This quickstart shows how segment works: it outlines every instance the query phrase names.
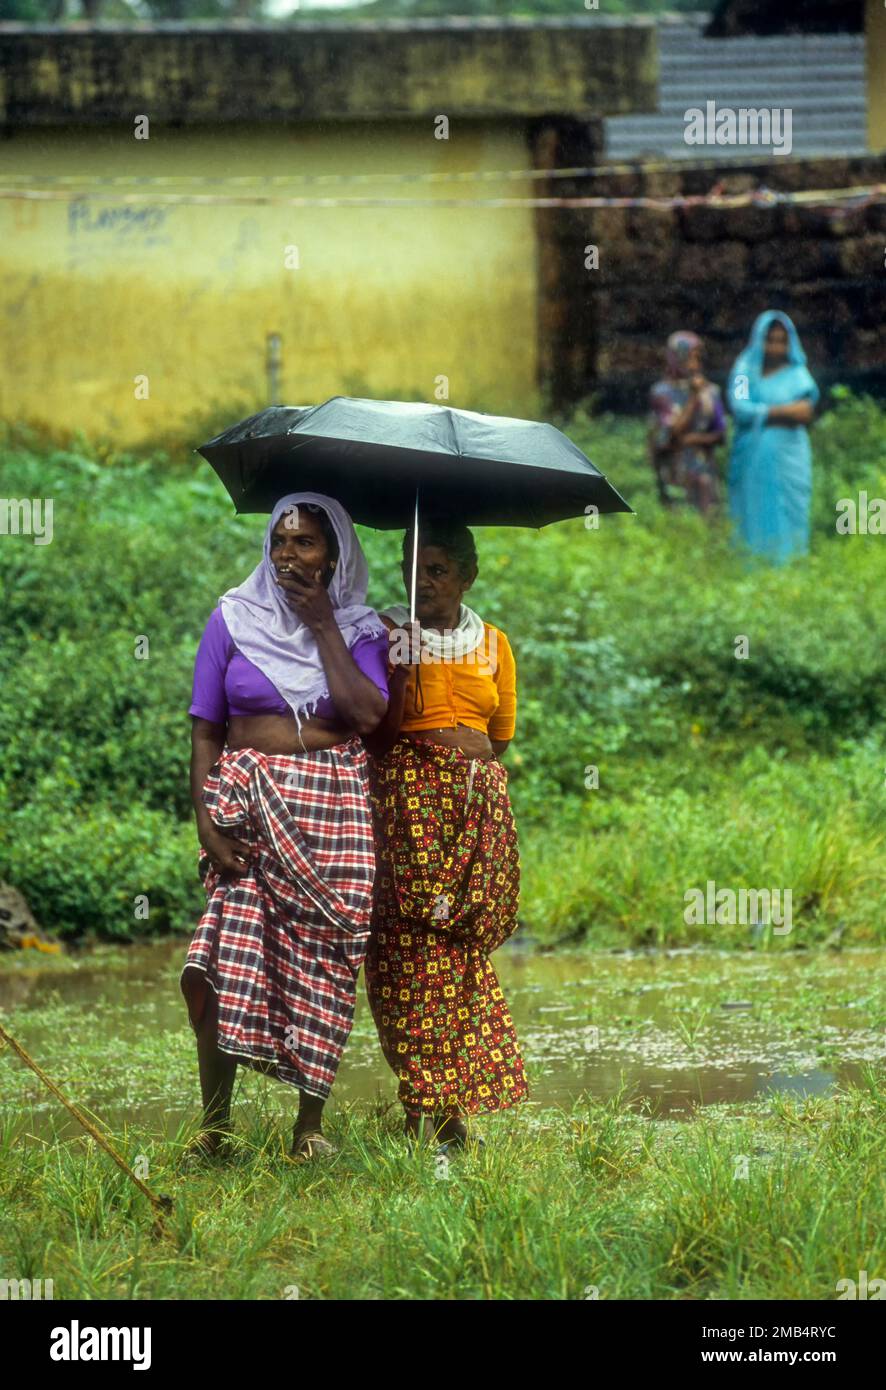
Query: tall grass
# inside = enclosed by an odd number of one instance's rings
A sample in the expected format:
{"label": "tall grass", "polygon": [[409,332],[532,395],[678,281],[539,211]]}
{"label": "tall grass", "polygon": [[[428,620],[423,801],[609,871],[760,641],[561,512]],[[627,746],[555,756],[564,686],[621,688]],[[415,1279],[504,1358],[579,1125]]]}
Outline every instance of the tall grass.
{"label": "tall grass", "polygon": [[330,1131],[341,1152],[327,1167],[293,1166],[285,1157],[285,1137],[259,1113],[250,1114],[231,1163],[210,1162],[184,1179],[176,1165],[182,1144],[135,1131],[127,1135],[128,1153],[148,1155],[154,1190],[172,1193],[174,1206],[162,1235],[152,1234],[152,1214],[121,1172],[88,1140],[38,1146],[14,1142],[7,1129],[0,1181],[0,1263],[9,1277],[53,1278],[55,1298],[390,1299],[835,1299],[839,1280],[882,1271],[886,1238],[886,1188],[880,1157],[884,1104],[882,1081],[869,1069],[865,1083],[825,1099],[774,1098],[741,1117],[718,1110],[704,1112],[692,1126],[650,1121],[623,1092],[604,1103],[581,1098],[570,1113],[542,1112],[533,1126],[507,1112],[488,1123],[495,1140],[480,1154],[453,1159],[447,1168],[406,1149],[389,1113],[365,1105],[338,1113]]}

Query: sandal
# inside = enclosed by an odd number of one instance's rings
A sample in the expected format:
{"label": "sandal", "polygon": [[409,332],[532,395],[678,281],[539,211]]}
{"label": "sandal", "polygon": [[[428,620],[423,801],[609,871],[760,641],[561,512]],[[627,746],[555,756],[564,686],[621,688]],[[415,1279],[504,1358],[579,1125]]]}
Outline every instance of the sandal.
{"label": "sandal", "polygon": [[307,1131],[297,1136],[294,1132],[289,1157],[297,1162],[304,1162],[313,1160],[317,1158],[329,1158],[335,1156],[339,1150],[319,1131]]}

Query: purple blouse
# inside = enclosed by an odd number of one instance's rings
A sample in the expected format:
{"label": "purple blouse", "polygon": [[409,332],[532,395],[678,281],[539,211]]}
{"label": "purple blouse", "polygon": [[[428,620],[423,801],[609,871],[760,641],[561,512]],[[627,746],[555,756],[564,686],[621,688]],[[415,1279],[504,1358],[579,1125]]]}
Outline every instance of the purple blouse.
{"label": "purple blouse", "polygon": [[[221,607],[217,607],[209,618],[198,648],[195,663],[192,697],[189,714],[215,723],[225,723],[232,717],[272,713],[286,715],[293,711],[270,680],[234,646],[223,617]],[[358,667],[377,687],[387,700],[388,636],[362,635],[349,650]],[[318,700],[314,713],[321,718],[336,718],[337,711],[330,696]]]}

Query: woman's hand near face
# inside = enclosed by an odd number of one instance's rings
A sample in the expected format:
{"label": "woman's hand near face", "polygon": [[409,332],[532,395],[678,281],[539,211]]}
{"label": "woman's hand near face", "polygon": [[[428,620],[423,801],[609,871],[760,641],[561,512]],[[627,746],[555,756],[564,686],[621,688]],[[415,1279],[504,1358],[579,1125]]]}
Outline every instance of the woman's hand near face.
{"label": "woman's hand near face", "polygon": [[322,578],[322,573],[318,568],[308,577],[294,570],[283,577],[276,576],[275,581],[280,588],[289,607],[312,631],[334,621],[334,611],[330,597]]}
{"label": "woman's hand near face", "polygon": [[685,447],[685,434],[691,431],[693,421],[698,407],[700,394],[708,385],[707,380],[702,373],[694,373],[689,380],[689,392],[687,401],[683,407],[672,414],[670,425],[670,435],[673,447]]}

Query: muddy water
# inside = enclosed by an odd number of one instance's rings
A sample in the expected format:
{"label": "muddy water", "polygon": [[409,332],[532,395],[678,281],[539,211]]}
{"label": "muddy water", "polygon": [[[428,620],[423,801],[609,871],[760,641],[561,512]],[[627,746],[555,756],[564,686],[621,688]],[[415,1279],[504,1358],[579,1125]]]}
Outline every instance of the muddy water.
{"label": "muddy water", "polygon": [[[513,943],[494,957],[527,1060],[535,1106],[571,1106],[584,1092],[605,1099],[627,1086],[635,1104],[653,1116],[683,1118],[702,1105],[751,1103],[772,1091],[816,1095],[860,1078],[864,1063],[886,1060],[884,987],[886,951],[798,952],[785,955],[700,951],[538,954]],[[167,941],[56,958],[22,955],[0,962],[0,1010],[8,1028],[73,1098],[115,1128],[127,1120],[171,1132],[183,1117],[196,1114],[197,1088],[193,1041],[177,985],[187,943]],[[377,1047],[372,1019],[361,989],[356,1022],[335,1089],[335,1102],[395,1097],[397,1087]],[[0,1058],[0,1118],[26,1118],[30,1133],[76,1133],[57,1103],[7,1050]],[[269,1103],[293,1104],[291,1089],[248,1073],[249,1095],[264,1091]]]}

